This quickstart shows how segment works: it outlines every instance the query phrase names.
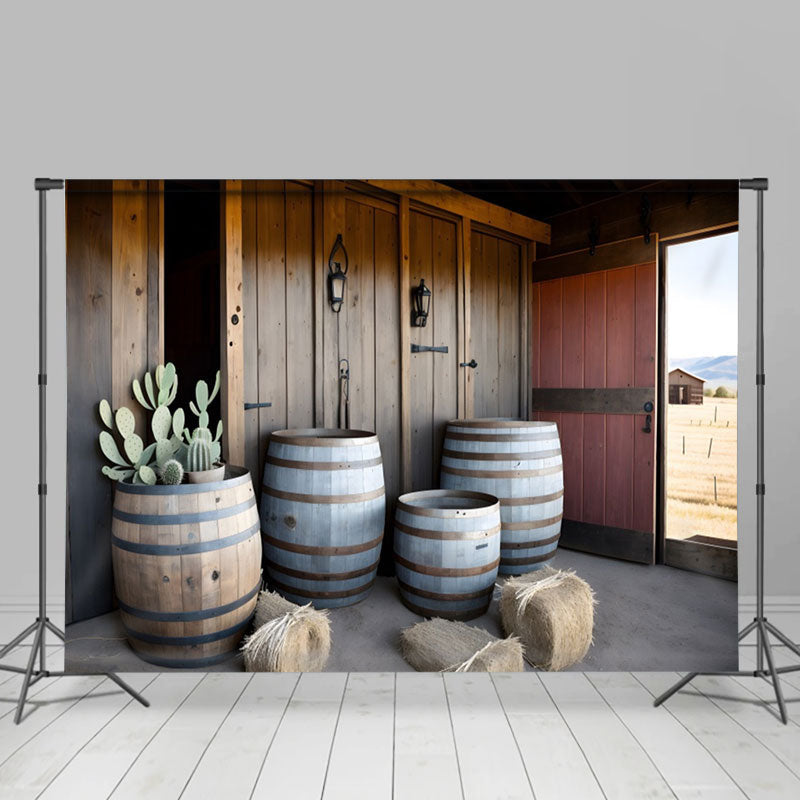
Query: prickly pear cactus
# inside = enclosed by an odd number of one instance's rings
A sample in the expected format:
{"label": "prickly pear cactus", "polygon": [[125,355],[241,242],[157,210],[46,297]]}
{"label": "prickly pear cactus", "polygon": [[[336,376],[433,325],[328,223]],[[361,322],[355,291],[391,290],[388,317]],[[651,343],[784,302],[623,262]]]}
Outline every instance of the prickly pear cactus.
{"label": "prickly pear cactus", "polygon": [[178,485],[182,483],[184,475],[184,469],[181,463],[175,459],[169,459],[161,469],[161,483],[167,485]]}

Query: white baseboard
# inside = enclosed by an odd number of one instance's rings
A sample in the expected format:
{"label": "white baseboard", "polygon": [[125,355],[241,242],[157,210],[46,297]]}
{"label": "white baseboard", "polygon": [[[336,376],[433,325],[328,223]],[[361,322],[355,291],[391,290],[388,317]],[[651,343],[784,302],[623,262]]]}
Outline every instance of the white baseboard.
{"label": "white baseboard", "polygon": [[[0,595],[0,645],[9,641],[36,620],[39,611],[38,602],[38,595],[24,596],[18,596]],[[47,600],[47,616],[54,624],[63,630],[65,618],[65,605],[63,596]]]}
{"label": "white baseboard", "polygon": [[[773,624],[794,642],[800,642],[800,596],[770,596],[765,598],[765,615],[768,619]],[[739,614],[739,629],[744,628],[754,617],[756,613],[756,603],[755,596],[740,597],[738,606]],[[743,646],[754,646],[755,639],[752,634],[743,642]],[[774,644],[780,644],[777,640]]]}

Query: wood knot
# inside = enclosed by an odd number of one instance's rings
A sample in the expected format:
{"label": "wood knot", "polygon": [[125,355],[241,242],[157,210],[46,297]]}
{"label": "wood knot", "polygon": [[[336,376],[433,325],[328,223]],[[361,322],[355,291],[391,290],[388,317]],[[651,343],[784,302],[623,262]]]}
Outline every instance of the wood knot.
{"label": "wood knot", "polygon": [[291,530],[296,529],[297,522],[295,517],[291,515],[286,515],[284,518],[284,522],[285,526]]}
{"label": "wood knot", "polygon": [[214,570],[211,575],[212,581],[216,581],[219,577],[220,574],[218,570]]}

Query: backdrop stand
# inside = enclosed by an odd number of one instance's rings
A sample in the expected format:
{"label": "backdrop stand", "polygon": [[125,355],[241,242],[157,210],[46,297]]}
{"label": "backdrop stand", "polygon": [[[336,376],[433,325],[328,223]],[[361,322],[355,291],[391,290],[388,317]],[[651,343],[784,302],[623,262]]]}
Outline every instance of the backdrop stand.
{"label": "backdrop stand", "polygon": [[[48,619],[46,604],[46,497],[47,493],[46,472],[46,420],[47,298],[46,223],[46,191],[53,189],[64,189],[64,181],[60,179],[35,179],[35,189],[39,194],[39,363],[38,382],[39,414],[39,480],[38,484],[39,510],[39,575],[38,579],[39,609],[36,620],[0,650],[0,659],[32,634],[33,638],[30,656],[26,668],[4,665],[0,665],[0,669],[20,673],[24,676],[14,720],[16,724],[20,722],[30,686],[42,678],[65,675],[64,671],[49,671],[46,667],[46,635],[48,631],[65,642],[65,634]],[[146,707],[150,703],[114,673],[104,674]]]}
{"label": "backdrop stand", "polygon": [[738,643],[756,631],[757,662],[755,670],[744,670],[689,673],[653,702],[657,707],[699,675],[756,677],[772,682],[782,722],[787,725],[788,718],[780,682],[780,673],[800,670],[800,665],[776,667],[769,635],[771,634],[796,655],[800,656],[800,647],[768,621],[764,613],[764,501],[765,493],[764,470],[764,389],[765,383],[764,360],[763,286],[764,270],[764,243],[763,196],[768,187],[767,178],[740,180],[740,189],[751,189],[757,191],[757,341],[756,364],[757,414],[757,524],[756,531],[757,553],[756,576],[757,583],[756,592],[757,603],[756,616],[738,635]]}

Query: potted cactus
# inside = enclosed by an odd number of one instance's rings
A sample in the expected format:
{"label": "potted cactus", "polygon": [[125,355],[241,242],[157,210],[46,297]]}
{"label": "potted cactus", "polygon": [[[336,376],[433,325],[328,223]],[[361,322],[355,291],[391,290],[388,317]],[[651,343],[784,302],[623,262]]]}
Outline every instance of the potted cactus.
{"label": "potted cactus", "polygon": [[224,464],[220,463],[221,447],[220,441],[223,429],[222,420],[218,421],[216,434],[213,438],[209,427],[208,408],[218,393],[220,386],[220,374],[218,370],[213,390],[209,393],[207,382],[201,380],[197,382],[195,393],[195,400],[190,402],[190,409],[198,418],[198,426],[191,434],[187,427],[184,431],[186,450],[186,475],[189,483],[202,483],[219,481],[224,478],[225,470]]}

